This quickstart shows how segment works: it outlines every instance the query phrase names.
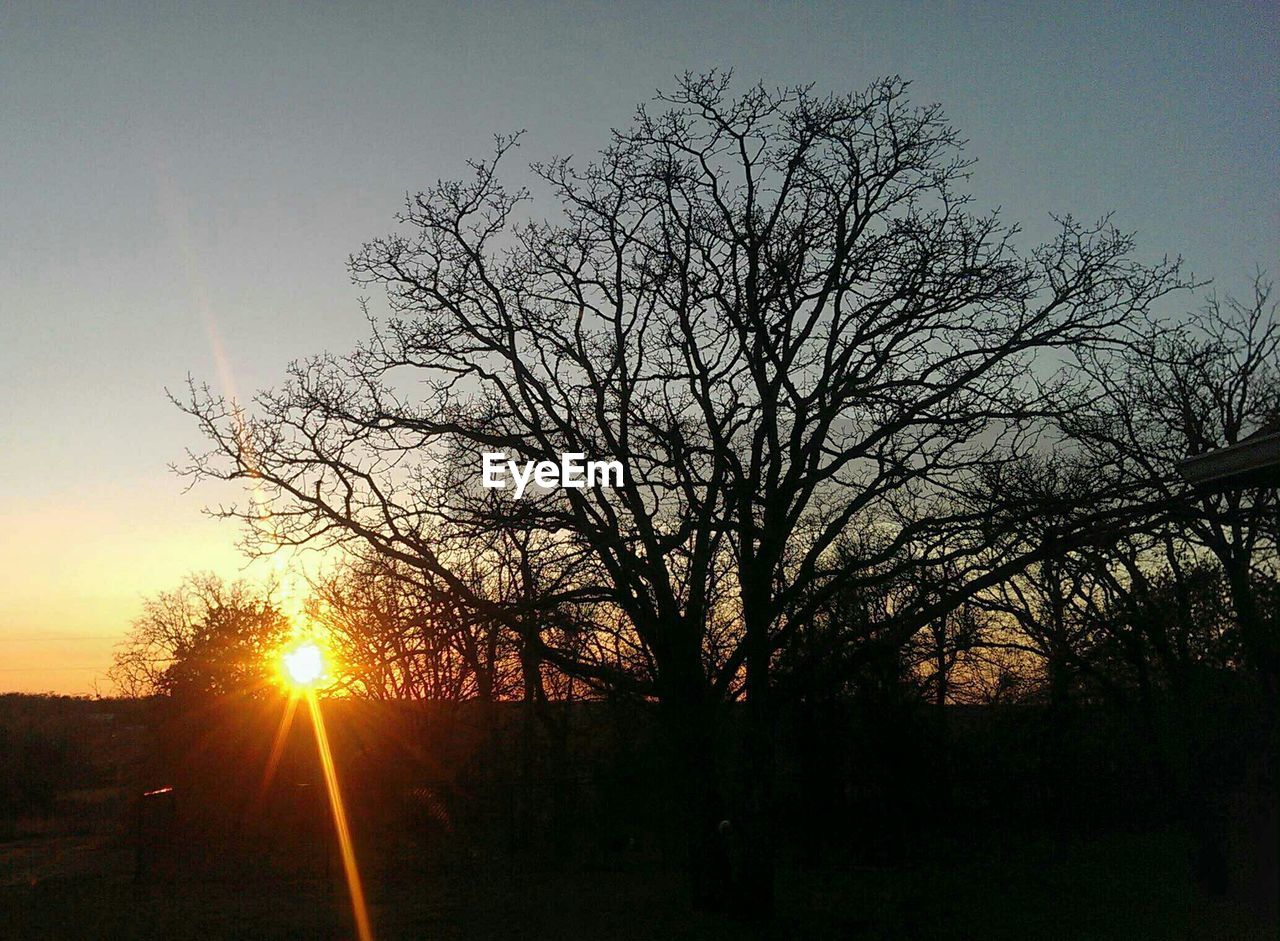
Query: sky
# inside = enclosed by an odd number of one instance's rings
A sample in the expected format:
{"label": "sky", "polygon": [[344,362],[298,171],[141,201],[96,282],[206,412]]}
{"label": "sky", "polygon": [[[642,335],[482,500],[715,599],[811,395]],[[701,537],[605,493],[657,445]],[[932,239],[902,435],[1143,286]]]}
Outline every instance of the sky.
{"label": "sky", "polygon": [[405,194],[465,173],[464,160],[488,153],[494,133],[527,128],[521,158],[593,154],[642,101],[680,72],[732,67],[740,80],[851,92],[888,73],[909,78],[917,102],[940,101],[969,144],[976,204],[1023,223],[1028,245],[1050,234],[1050,211],[1092,220],[1111,210],[1120,229],[1137,231],[1142,259],[1181,254],[1192,271],[1227,292],[1245,292],[1255,266],[1280,272],[1278,8],[1270,4],[986,4],[662,3],[274,5],[5,3],[0,12],[0,690],[89,693],[145,598],[205,569],[233,578],[243,571],[235,524],[207,518],[202,507],[237,495],[211,486],[188,492],[168,467],[201,443],[197,429],[165,397],[191,374],[241,398],[277,383],[293,358],[353,347],[366,329],[344,262],[367,240],[389,232]]}

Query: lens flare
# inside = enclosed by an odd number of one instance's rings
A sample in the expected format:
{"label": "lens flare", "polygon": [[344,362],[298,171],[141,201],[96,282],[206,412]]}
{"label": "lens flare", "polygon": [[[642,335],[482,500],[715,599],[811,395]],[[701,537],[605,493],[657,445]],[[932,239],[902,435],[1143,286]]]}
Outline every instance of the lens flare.
{"label": "lens flare", "polygon": [[351,901],[358,941],[373,941],[373,932],[357,863],[346,810],[316,688],[328,678],[325,652],[315,639],[301,639],[279,653],[278,663],[282,679],[291,688],[288,702],[264,776],[264,791],[273,775],[299,699],[305,699],[311,720]]}
{"label": "lens flare", "polygon": [[373,934],[362,884],[358,870],[354,848],[334,762],[318,699],[314,689],[307,687],[304,692],[311,716],[334,823],[351,900],[358,941],[373,941]]}

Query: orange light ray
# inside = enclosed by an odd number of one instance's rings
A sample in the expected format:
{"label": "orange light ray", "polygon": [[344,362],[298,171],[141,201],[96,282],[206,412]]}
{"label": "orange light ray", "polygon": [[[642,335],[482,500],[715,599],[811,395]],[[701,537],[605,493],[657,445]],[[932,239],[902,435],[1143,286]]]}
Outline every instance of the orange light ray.
{"label": "orange light ray", "polygon": [[373,941],[373,934],[341,792],[318,699],[314,688],[307,688],[304,692],[311,716],[335,827],[337,833],[345,876],[348,884],[359,941]]}
{"label": "orange light ray", "polygon": [[265,798],[279,764],[297,708],[298,696],[290,695],[286,703],[284,713],[276,733],[256,798],[252,806],[253,811],[257,809]]}

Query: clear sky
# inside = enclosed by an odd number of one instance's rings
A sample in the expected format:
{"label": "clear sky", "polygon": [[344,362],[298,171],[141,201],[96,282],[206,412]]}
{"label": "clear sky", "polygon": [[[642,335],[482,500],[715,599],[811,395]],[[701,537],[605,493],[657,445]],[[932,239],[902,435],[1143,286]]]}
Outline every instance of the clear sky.
{"label": "clear sky", "polygon": [[1196,274],[1241,292],[1255,264],[1280,274],[1278,9],[1268,4],[613,3],[276,5],[62,4],[9,2],[0,14],[0,689],[87,692],[145,595],[173,587],[192,569],[236,575],[235,527],[203,518],[199,507],[228,494],[206,489],[188,495],[166,466],[200,443],[194,428],[164,398],[189,372],[243,396],[278,381],[288,360],[313,352],[348,349],[365,331],[344,261],[365,240],[386,232],[405,192],[463,172],[464,158],[487,153],[493,132],[528,128],[522,156],[589,155],[638,103],[682,70],[733,67],[742,79],[852,91],[890,72],[912,79],[918,101],[940,101],[970,143],[977,202],[1025,223],[1029,238],[1045,235],[1050,210],[1092,218],[1114,209],[1118,226],[1138,231],[1145,255],[1182,254]]}

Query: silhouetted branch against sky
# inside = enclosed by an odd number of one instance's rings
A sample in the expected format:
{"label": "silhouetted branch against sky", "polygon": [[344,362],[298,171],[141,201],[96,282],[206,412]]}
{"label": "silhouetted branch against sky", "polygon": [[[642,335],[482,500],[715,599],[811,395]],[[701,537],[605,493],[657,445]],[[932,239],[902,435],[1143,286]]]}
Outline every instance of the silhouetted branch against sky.
{"label": "silhouetted branch against sky", "polygon": [[[86,637],[125,629],[142,594],[168,589],[191,570],[237,571],[236,528],[202,521],[199,505],[229,498],[235,487],[182,492],[165,470],[198,433],[158,393],[189,372],[211,381],[215,394],[247,402],[301,355],[354,349],[365,330],[342,258],[383,227],[406,191],[461,173],[456,198],[484,194],[467,218],[467,241],[487,241],[493,255],[469,263],[504,276],[532,252],[541,260],[534,281],[491,282],[530,322],[578,301],[556,277],[576,260],[573,218],[600,237],[602,199],[625,194],[615,233],[630,246],[633,284],[616,285],[587,268],[583,351],[605,341],[590,310],[621,290],[664,305],[721,303],[721,313],[682,324],[634,310],[628,348],[644,348],[636,415],[652,412],[658,371],[705,372],[724,400],[707,402],[687,380],[665,409],[692,427],[679,460],[701,460],[721,480],[712,517],[732,498],[729,473],[744,478],[771,465],[718,466],[697,451],[711,435],[742,441],[746,427],[708,425],[700,413],[758,409],[771,376],[786,376],[776,418],[811,433],[847,402],[796,412],[830,345],[837,371],[868,365],[824,341],[856,329],[848,281],[828,286],[844,306],[821,305],[822,269],[880,264],[882,283],[925,287],[931,272],[970,270],[946,290],[968,291],[997,321],[970,320],[925,348],[881,332],[873,349],[919,383],[939,380],[937,410],[961,404],[946,388],[984,356],[940,357],[948,341],[997,345],[1011,288],[1066,286],[1085,297],[1071,265],[1086,254],[1099,274],[1107,253],[1157,269],[1164,254],[1183,252],[1199,279],[1215,277],[1224,298],[1255,263],[1272,269],[1277,253],[1275,60],[1260,8],[915,9],[894,4],[768,6],[725,3],[681,11],[679,29],[645,6],[430,10],[405,7],[373,16],[343,10],[111,7],[72,11],[17,3],[0,13],[0,84],[8,97],[5,328],[3,422],[8,469],[0,506],[14,534],[0,569],[14,574],[0,597],[0,620],[15,639],[44,631],[47,619]],[[833,443],[807,474],[822,484],[778,512],[784,531],[813,508],[838,532],[831,496],[869,471],[867,430],[842,417],[815,438]],[[645,440],[670,431],[630,426],[635,459],[661,486],[589,495],[574,512],[625,513],[686,486],[685,505],[707,498],[706,480],[681,479]],[[389,464],[414,434],[409,406],[430,397],[335,354],[300,366],[316,379],[332,368],[361,396],[385,402],[401,425],[382,459]],[[1043,382],[1087,339],[1081,329],[1053,335],[1066,309],[1023,323],[1027,343],[1062,355],[1034,357]],[[699,282],[688,303],[661,295],[680,279],[669,268],[641,269],[668,248],[687,253],[691,274],[735,273],[723,283]],[[495,179],[468,167],[494,133],[527,128]],[[445,207],[410,200],[396,237],[412,266],[431,248],[414,218]],[[778,330],[776,360],[744,359],[727,317],[740,309],[742,331]],[[50,650],[12,639],[12,682],[39,686]],[[963,474],[962,451],[919,437],[916,459]],[[689,556],[739,556],[749,540],[731,526]],[[531,444],[527,428],[496,427],[489,446],[512,455]],[[422,332],[462,355],[471,342],[440,316]],[[530,363],[531,379],[582,354],[571,345]],[[1019,368],[1017,355],[978,372],[988,391]],[[465,397],[477,393],[483,350],[455,376]],[[851,204],[850,145],[858,152],[865,213]],[[371,290],[384,340],[397,338],[380,290]],[[1096,283],[1097,299],[1137,272],[1112,268]],[[973,398],[960,410],[973,417],[1017,405]],[[693,560],[676,593],[707,593]],[[697,338],[698,356],[663,357],[682,336]],[[644,594],[664,576],[650,544]],[[923,423],[895,432],[896,461]],[[464,258],[440,258],[442,273],[466,274]],[[808,546],[822,545],[821,526],[805,517]],[[397,488],[390,515],[415,516]],[[108,640],[76,662],[110,659]],[[546,384],[544,408],[569,392]],[[989,444],[955,424],[953,439]],[[1117,233],[1092,224],[1114,210]],[[385,468],[360,462],[355,469],[379,479]],[[673,236],[670,246],[644,241],[651,232]],[[373,492],[362,513],[384,516]],[[881,159],[901,143],[893,174]],[[1171,299],[1162,312],[1175,317],[1188,306]],[[425,327],[420,303],[407,330]]]}
{"label": "silhouetted branch against sky", "polygon": [[[567,451],[616,459],[627,469],[620,486],[547,491],[526,509],[526,525],[557,536],[558,550],[574,554],[581,596],[608,598],[652,657],[657,691],[694,698],[702,685],[738,689],[755,648],[760,671],[831,590],[851,579],[885,580],[892,571],[970,559],[976,577],[994,553],[1014,551],[986,502],[993,471],[1033,456],[1081,391],[1058,371],[1063,351],[1122,346],[1160,298],[1188,287],[1176,260],[1148,266],[1135,259],[1133,239],[1104,221],[1088,226],[1064,216],[1052,242],[1026,250],[999,215],[974,213],[963,190],[968,166],[958,136],[936,105],[914,105],[905,82],[891,77],[851,94],[734,85],[725,73],[687,74],[637,114],[590,163],[554,159],[531,169],[560,205],[545,221],[521,217],[527,194],[501,183],[517,139],[509,136],[461,182],[441,182],[409,199],[395,235],[369,242],[350,262],[357,284],[385,291],[387,313],[357,353],[299,362],[282,390],[262,395],[242,427],[216,396],[198,392],[186,405],[216,445],[191,473],[251,480],[271,491],[273,512],[234,511],[264,525],[265,546],[354,538],[440,579],[469,603],[498,612],[453,573],[445,547],[453,530],[505,525],[478,491],[482,452],[497,448],[526,460],[554,460]],[[862,529],[880,534],[875,553],[858,557],[831,552],[842,535]],[[711,643],[708,633],[727,606],[740,626]],[[1097,508],[1098,492],[1077,497]]]}

